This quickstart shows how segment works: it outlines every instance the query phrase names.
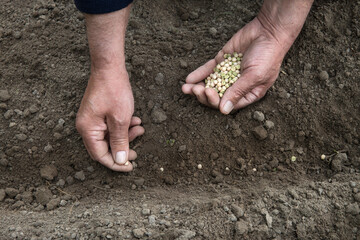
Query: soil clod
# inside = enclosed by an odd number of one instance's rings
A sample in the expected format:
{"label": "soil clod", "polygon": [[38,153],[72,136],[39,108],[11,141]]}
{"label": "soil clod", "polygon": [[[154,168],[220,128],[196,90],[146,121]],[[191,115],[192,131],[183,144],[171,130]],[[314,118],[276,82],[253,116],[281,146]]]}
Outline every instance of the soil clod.
{"label": "soil clod", "polygon": [[56,176],[57,178],[58,173],[57,168],[53,165],[47,165],[45,166],[40,169],[40,173],[41,177],[45,179],[50,181],[54,179]]}
{"label": "soil clod", "polygon": [[11,97],[11,96],[7,90],[0,90],[0,101],[5,102],[3,101],[8,101]]}
{"label": "soil clod", "polygon": [[9,198],[14,198],[19,194],[19,190],[18,190],[14,188],[6,188],[5,191],[7,196],[11,197]]}
{"label": "soil clod", "polygon": [[84,181],[86,177],[85,178],[85,174],[84,171],[79,171],[77,172],[76,172],[74,176],[75,178],[76,179],[82,181]]}
{"label": "soil clod", "polygon": [[268,135],[267,130],[262,126],[258,126],[254,128],[252,132],[253,132],[254,135],[257,139],[262,140],[266,139]]}
{"label": "soil clod", "polygon": [[167,120],[167,116],[165,112],[160,108],[158,107],[154,107],[151,113],[152,120],[153,122],[158,124],[163,122]]}

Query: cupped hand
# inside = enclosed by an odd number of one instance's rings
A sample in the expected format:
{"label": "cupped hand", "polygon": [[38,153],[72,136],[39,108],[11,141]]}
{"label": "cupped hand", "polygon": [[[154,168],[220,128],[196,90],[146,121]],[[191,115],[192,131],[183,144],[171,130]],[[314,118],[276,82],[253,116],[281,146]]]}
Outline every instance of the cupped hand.
{"label": "cupped hand", "polygon": [[[282,61],[289,47],[288,41],[282,42],[268,30],[264,26],[257,17],[253,20],[235,34],[218,53],[215,58],[211,60],[188,75],[186,79],[186,83],[182,87],[182,91],[186,94],[195,95],[199,102],[210,107],[217,108],[224,114],[228,114],[233,110],[242,108],[262,98],[277,79]],[[243,58],[241,64],[241,77],[227,90],[221,99],[217,92],[211,88],[205,88],[204,79],[212,73],[217,64],[224,60],[224,53],[235,53],[233,52],[243,53]]]}
{"label": "cupped hand", "polygon": [[129,161],[134,160],[137,156],[135,151],[129,149],[129,143],[137,137],[144,133],[144,128],[140,126],[142,120],[137,117],[133,117],[134,107],[134,100],[127,72],[115,70],[117,71],[96,72],[91,74],[88,84],[77,115],[76,124],[77,129],[82,137],[86,148],[92,159],[98,161],[105,166],[115,171],[127,172],[132,170],[133,166]]}

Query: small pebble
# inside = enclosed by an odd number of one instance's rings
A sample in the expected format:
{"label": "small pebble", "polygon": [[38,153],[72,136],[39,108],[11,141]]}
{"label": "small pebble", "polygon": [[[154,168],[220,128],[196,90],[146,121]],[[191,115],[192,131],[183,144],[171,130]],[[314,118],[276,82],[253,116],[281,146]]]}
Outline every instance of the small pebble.
{"label": "small pebble", "polygon": [[265,128],[270,129],[274,128],[274,122],[270,121],[271,120],[266,120],[265,123]]}
{"label": "small pebble", "polygon": [[229,219],[230,221],[235,222],[237,221],[237,217],[233,214],[230,214]]}
{"label": "small pebble", "polygon": [[11,96],[7,90],[0,90],[0,101],[4,102],[9,100],[11,97]]}
{"label": "small pebble", "polygon": [[60,202],[60,206],[65,206],[67,203],[67,201],[65,200],[61,200]]}
{"label": "small pebble", "polygon": [[65,184],[66,183],[64,179],[60,179],[56,184],[56,186],[63,187]]}
{"label": "small pebble", "polygon": [[321,71],[319,74],[319,79],[323,81],[330,79],[329,78],[329,76],[327,72],[325,71]]}
{"label": "small pebble", "polygon": [[44,147],[44,150],[47,154],[48,153],[53,151],[53,148],[49,143]]}
{"label": "small pebble", "polygon": [[138,229],[133,229],[133,232],[132,230],[134,237],[139,239],[144,237],[145,233],[146,232],[144,228],[136,228]]}
{"label": "small pebble", "polygon": [[6,188],[5,190],[6,196],[7,194],[10,198],[14,198],[19,194],[19,190],[18,190],[14,188]]}
{"label": "small pebble", "polygon": [[146,209],[146,208],[142,210],[142,215],[146,216],[150,215],[151,212],[150,209]]}
{"label": "small pebble", "polygon": [[237,218],[240,218],[244,216],[244,211],[242,207],[241,209],[241,207],[234,204],[231,205],[231,210]]}
{"label": "small pebble", "polygon": [[78,171],[80,172],[76,172],[74,176],[75,178],[76,179],[82,181],[86,180],[85,179],[85,176],[84,171]]}
{"label": "small pebble", "polygon": [[53,165],[46,165],[40,169],[40,173],[41,177],[45,179],[50,181],[54,179],[58,174],[57,168]]}
{"label": "small pebble", "polygon": [[72,176],[68,176],[66,179],[66,182],[70,185],[74,183],[74,178]]}
{"label": "small pebble", "polygon": [[268,135],[266,129],[262,126],[259,126],[255,127],[252,131],[254,135],[258,140],[262,140],[266,139]]}
{"label": "small pebble", "polygon": [[156,107],[154,107],[151,113],[152,122],[158,124],[163,122],[167,120],[167,116],[165,112],[160,108]]}
{"label": "small pebble", "polygon": [[13,37],[16,39],[20,39],[22,37],[22,33],[20,31],[16,31],[13,33]]}
{"label": "small pebble", "polygon": [[186,69],[188,67],[188,63],[184,60],[181,59],[180,62],[180,67],[184,69]]}
{"label": "small pebble", "polygon": [[179,145],[178,152],[184,152],[186,149],[186,145],[181,145],[180,147]]}
{"label": "small pebble", "polygon": [[150,225],[154,225],[156,222],[156,216],[152,215],[151,214],[148,218],[149,223]]}
{"label": "small pebble", "polygon": [[11,110],[7,110],[4,114],[4,118],[6,119],[10,119],[14,114],[14,110],[10,109]]}
{"label": "small pebble", "polygon": [[59,206],[60,202],[60,198],[57,198],[50,200],[46,205],[47,210],[53,210]]}
{"label": "small pebble", "polygon": [[235,231],[237,235],[243,235],[247,233],[248,231],[248,226],[246,222],[247,221],[245,221],[241,219],[236,223],[235,227]]}
{"label": "small pebble", "polygon": [[38,107],[34,104],[30,106],[29,109],[30,113],[33,114],[39,111]]}
{"label": "small pebble", "polygon": [[213,27],[212,26],[209,30],[210,35],[214,37],[215,37],[217,33],[217,29]]}
{"label": "small pebble", "polygon": [[265,117],[263,113],[259,111],[255,111],[253,115],[253,118],[256,120],[261,122],[265,120]]}
{"label": "small pebble", "polygon": [[351,203],[353,204],[349,204],[346,208],[345,212],[351,214],[355,216],[359,214],[360,212],[359,205],[356,203]]}
{"label": "small pebble", "polygon": [[219,158],[219,154],[215,152],[210,154],[210,158],[211,160],[215,160]]}
{"label": "small pebble", "polygon": [[0,160],[0,166],[7,167],[9,164],[8,160],[4,158],[3,158],[1,159]]}
{"label": "small pebble", "polygon": [[155,81],[157,85],[163,85],[164,79],[164,75],[162,73],[158,73],[155,78]]}

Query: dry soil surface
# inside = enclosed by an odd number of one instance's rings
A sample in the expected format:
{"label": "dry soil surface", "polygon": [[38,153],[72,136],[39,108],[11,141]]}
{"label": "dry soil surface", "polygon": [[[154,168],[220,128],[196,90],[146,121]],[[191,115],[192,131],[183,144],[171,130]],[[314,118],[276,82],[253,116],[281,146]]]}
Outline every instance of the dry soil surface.
{"label": "dry soil surface", "polygon": [[90,159],[75,128],[76,113],[87,83],[90,62],[85,32],[84,18],[70,0],[38,0],[32,1],[2,0],[0,7],[0,233],[0,239],[244,239],[360,239],[360,173],[360,50],[360,2],[354,0],[316,1],[299,37],[285,58],[279,78],[263,100],[229,116],[222,115],[217,111],[200,105],[196,99],[182,94],[181,87],[187,74],[214,56],[235,32],[256,16],[262,1],[142,0],[134,3],[126,39],[127,65],[136,102],[135,114],[142,118],[146,134],[131,144],[138,153],[135,171],[125,174],[112,172]]}

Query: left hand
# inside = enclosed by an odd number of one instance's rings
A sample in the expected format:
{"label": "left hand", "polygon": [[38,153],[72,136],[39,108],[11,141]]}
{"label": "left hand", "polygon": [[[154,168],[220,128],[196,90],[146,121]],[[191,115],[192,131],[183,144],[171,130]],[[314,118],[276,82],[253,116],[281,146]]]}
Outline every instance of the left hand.
{"label": "left hand", "polygon": [[[187,76],[186,83],[182,87],[182,91],[186,94],[195,95],[202,104],[215,108],[219,108],[223,114],[228,114],[233,110],[242,108],[262,98],[277,79],[282,61],[287,51],[283,44],[269,32],[257,18],[253,20],[235,34],[219,52],[216,57],[194,71]],[[203,81],[223,59],[224,53],[235,53],[233,52],[243,53],[243,57],[241,65],[241,77],[229,88],[221,99],[216,91],[211,88],[206,88]],[[288,46],[288,41],[285,42]]]}

